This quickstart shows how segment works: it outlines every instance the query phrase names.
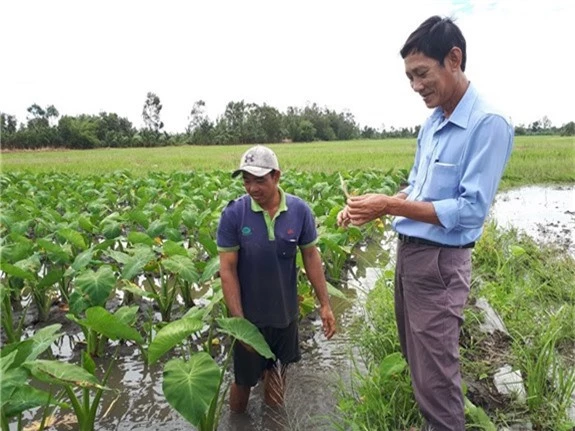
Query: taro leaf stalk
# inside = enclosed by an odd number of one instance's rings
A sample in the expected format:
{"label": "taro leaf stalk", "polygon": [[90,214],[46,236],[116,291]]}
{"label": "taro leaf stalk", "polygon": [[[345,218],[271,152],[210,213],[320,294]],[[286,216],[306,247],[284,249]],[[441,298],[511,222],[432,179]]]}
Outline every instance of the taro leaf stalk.
{"label": "taro leaf stalk", "polygon": [[0,281],[0,316],[1,326],[6,337],[7,343],[14,343],[20,341],[28,308],[31,302],[28,303],[21,313],[20,317],[16,322],[13,313],[11,302],[10,288]]}

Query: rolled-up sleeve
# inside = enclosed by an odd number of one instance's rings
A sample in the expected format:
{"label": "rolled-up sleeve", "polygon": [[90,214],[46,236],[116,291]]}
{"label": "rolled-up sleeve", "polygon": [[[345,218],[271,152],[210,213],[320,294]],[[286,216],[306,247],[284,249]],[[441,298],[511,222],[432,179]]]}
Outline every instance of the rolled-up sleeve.
{"label": "rolled-up sleeve", "polygon": [[462,157],[461,170],[461,181],[459,187],[459,197],[452,199],[439,200],[433,202],[437,217],[447,232],[456,229],[469,229],[480,228],[484,223],[495,195],[505,167],[511,153],[513,142],[513,127],[509,121],[497,114],[487,114],[477,122],[471,133],[467,148]]}

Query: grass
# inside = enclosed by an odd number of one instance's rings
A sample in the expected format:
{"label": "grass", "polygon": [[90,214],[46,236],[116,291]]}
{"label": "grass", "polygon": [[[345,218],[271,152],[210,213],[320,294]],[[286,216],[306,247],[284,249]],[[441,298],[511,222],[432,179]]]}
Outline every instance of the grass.
{"label": "grass", "polygon": [[[127,170],[133,173],[145,175],[151,171],[208,171],[219,169],[231,171],[236,168],[241,155],[250,145],[231,146],[180,146],[176,147],[103,149],[3,152],[1,156],[1,168],[3,172],[18,171],[42,172],[53,171],[86,174],[98,174],[119,170]],[[386,171],[393,169],[410,169],[415,151],[415,139],[391,139],[387,140],[365,140],[334,142],[319,142],[300,144],[271,144],[277,154],[283,171],[293,170],[330,173],[358,169],[379,169]],[[535,184],[566,183],[575,181],[575,140],[571,137],[545,136],[517,137],[512,155],[501,184],[502,189],[520,185]]]}
{"label": "grass", "polygon": [[[529,237],[520,235],[515,231],[499,231],[494,224],[489,224],[473,252],[473,278],[469,304],[466,308],[461,343],[462,375],[469,384],[466,405],[467,429],[497,429],[515,423],[531,423],[536,431],[571,431],[575,423],[569,421],[566,414],[575,385],[575,357],[572,349],[575,344],[575,268],[573,259],[557,248],[539,245]],[[402,403],[402,409],[394,404],[398,399],[405,400],[405,396],[397,394],[397,388],[410,392],[409,385],[403,386],[403,378],[396,380],[396,385],[388,388],[381,384],[381,363],[399,350],[394,319],[393,300],[393,275],[388,270],[369,295],[365,307],[365,315],[360,317],[350,336],[367,368],[367,372],[356,375],[350,387],[344,388],[340,392],[339,412],[344,424],[355,426],[347,429],[406,429],[398,426],[410,423],[415,426],[418,418],[415,406]],[[526,401],[522,403],[512,397],[497,394],[491,378],[503,364],[509,364],[523,376],[523,383],[527,394]],[[478,330],[483,317],[473,305],[478,297],[484,297],[501,317],[509,333],[489,335]],[[388,417],[387,412],[393,408],[395,415]]]}
{"label": "grass", "polygon": [[[497,231],[494,225],[490,225],[474,251],[475,279],[474,297],[484,296],[502,318],[509,333],[506,352],[493,352],[486,370],[478,366],[476,349],[470,348],[463,355],[466,359],[464,368],[468,374],[478,378],[482,374],[490,374],[503,364],[497,357],[510,364],[523,375],[526,392],[529,420],[540,430],[571,430],[575,424],[567,420],[565,413],[572,400],[571,395],[575,389],[575,356],[572,349],[575,344],[575,272],[573,259],[560,250],[551,246],[541,246],[531,239],[512,230],[503,232]],[[468,326],[469,334],[477,333]]]}

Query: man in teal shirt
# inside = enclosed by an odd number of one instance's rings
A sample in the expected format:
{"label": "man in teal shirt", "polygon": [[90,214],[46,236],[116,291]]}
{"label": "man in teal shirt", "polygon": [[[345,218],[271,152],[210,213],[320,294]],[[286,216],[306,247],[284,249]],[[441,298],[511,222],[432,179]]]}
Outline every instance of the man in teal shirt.
{"label": "man in teal shirt", "polygon": [[409,364],[415,396],[425,421],[422,431],[465,431],[464,407],[459,366],[459,332],[463,317],[463,309],[468,297],[471,274],[471,250],[480,235],[512,148],[513,140],[513,127],[509,119],[485,102],[465,75],[466,55],[466,42],[460,30],[450,19],[434,16],[422,23],[408,38],[400,52],[404,61],[406,74],[414,91],[419,93],[427,107],[436,108],[419,132],[414,164],[408,179],[408,186],[396,195],[371,194],[350,198],[338,217],[339,225],[361,225],[385,215],[395,216],[393,224],[399,238],[395,280],[395,310],[401,349]]}

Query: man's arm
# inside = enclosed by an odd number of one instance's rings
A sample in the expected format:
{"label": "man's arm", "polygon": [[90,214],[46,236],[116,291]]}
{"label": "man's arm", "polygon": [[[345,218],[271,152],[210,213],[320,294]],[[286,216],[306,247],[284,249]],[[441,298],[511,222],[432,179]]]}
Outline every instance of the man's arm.
{"label": "man's arm", "polygon": [[322,321],[324,333],[328,340],[334,335],[336,328],[335,319],[330,305],[325,278],[321,262],[321,258],[315,244],[301,249],[304,266],[307,276],[311,284],[320,303],[320,314]]}
{"label": "man's arm", "polygon": [[222,283],[222,289],[225,301],[230,313],[234,317],[244,317],[241,301],[241,296],[239,280],[237,271],[238,255],[238,251],[227,251],[223,252],[219,252],[220,268],[220,275]]}

